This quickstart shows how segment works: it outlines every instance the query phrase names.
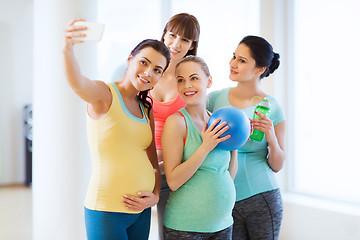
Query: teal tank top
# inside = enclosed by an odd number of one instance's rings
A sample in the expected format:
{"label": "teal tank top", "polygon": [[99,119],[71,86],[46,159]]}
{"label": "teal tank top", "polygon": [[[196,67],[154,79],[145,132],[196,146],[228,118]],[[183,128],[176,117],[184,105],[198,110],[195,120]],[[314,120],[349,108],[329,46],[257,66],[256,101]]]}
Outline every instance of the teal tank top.
{"label": "teal tank top", "polygon": [[[265,136],[261,142],[251,140],[246,143],[240,148],[238,150],[238,171],[234,180],[236,191],[236,202],[245,199],[262,192],[273,190],[279,188],[275,174],[269,166],[267,162],[268,147]],[[207,109],[212,112],[214,112],[218,109],[225,106],[231,106],[229,100],[229,93],[231,88],[227,88],[225,89],[212,92],[208,95],[208,100]],[[271,106],[271,112],[269,117],[273,122],[274,126],[285,119],[284,113],[279,103],[272,96],[268,96]],[[252,119],[255,110],[255,106],[245,109],[241,109],[248,117]]]}
{"label": "teal tank top", "polygon": [[[232,211],[235,201],[235,189],[233,181],[228,170],[230,159],[230,152],[215,148],[207,156],[197,171],[188,181],[175,191],[171,192],[166,208],[164,219],[164,225],[169,228],[180,231],[203,232],[216,232],[225,229],[233,224]],[[187,138],[184,146],[182,162],[184,162],[192,156],[202,143],[202,138],[191,117],[183,107],[179,111],[185,118],[187,129]]]}

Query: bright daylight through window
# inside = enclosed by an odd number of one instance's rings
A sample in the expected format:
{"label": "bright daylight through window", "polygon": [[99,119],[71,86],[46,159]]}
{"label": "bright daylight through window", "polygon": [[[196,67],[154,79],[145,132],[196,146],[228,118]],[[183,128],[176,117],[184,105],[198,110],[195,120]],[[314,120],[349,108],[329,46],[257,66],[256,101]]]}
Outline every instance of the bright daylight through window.
{"label": "bright daylight through window", "polygon": [[359,170],[360,166],[359,143],[360,128],[358,127],[357,112],[359,101],[359,93],[358,86],[359,82],[360,30],[358,26],[360,19],[358,12],[360,6],[358,1],[346,0],[341,2],[321,0],[316,1],[306,0],[294,0],[294,85],[294,104],[293,108],[295,121],[293,135],[294,156],[293,169],[294,182],[293,190],[311,195],[360,204],[360,193],[359,189],[360,177]]}

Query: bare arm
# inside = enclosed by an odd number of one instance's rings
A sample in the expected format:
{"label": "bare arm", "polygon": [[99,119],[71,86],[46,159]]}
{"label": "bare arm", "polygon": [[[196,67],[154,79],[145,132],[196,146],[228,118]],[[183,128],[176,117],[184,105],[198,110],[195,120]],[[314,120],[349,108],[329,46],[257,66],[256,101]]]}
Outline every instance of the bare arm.
{"label": "bare arm", "polygon": [[[153,193],[159,198],[160,191],[161,187],[161,174],[159,166],[158,161],[155,144],[155,140],[154,135],[155,137],[154,124],[154,119],[152,109],[150,112],[150,124],[152,132],[152,136],[153,136],[151,145],[149,147],[147,150],[147,154],[150,161],[153,167],[155,174],[156,179],[154,188]],[[158,203],[156,201],[156,203],[154,205]]]}
{"label": "bare arm", "polygon": [[161,149],[157,149],[156,151],[157,153],[158,161],[161,174],[165,174],[163,163],[162,151]]}
{"label": "bare arm", "polygon": [[260,113],[256,113],[262,118],[260,119],[253,119],[252,122],[254,124],[254,128],[264,132],[266,140],[268,143],[269,150],[268,163],[271,168],[274,172],[278,172],[282,169],[285,159],[285,153],[284,149],[285,143],[285,132],[286,124],[284,120],[275,126],[274,127],[272,121],[265,115]]}
{"label": "bare arm", "polygon": [[228,169],[230,173],[230,175],[234,181],[234,179],[237,173],[238,169],[238,150],[234,150],[230,152],[231,156],[229,167]]}
{"label": "bare arm", "polygon": [[228,126],[224,127],[226,124],[225,122],[216,127],[214,126],[220,121],[215,121],[207,130],[205,124],[201,133],[203,140],[203,142],[191,157],[184,162],[182,162],[184,143],[187,129],[186,128],[186,123],[180,114],[174,114],[167,119],[164,126],[161,140],[162,144],[164,167],[167,180],[169,187],[174,191],[180,187],[194,175],[210,151],[219,143],[229,138],[229,135],[222,138],[217,138],[228,129]]}
{"label": "bare arm", "polygon": [[73,37],[82,37],[84,36],[80,31],[85,29],[87,27],[78,26],[74,26],[74,23],[80,21],[85,21],[82,19],[74,19],[66,26],[65,30],[65,45],[63,49],[63,56],[66,79],[71,87],[80,98],[87,102],[96,114],[103,114],[107,112],[111,104],[112,98],[110,90],[108,86],[104,82],[100,81],[93,81],[87,78],[81,74],[80,68],[74,53],[73,48],[75,44],[82,43],[82,40],[73,39]]}
{"label": "bare arm", "polygon": [[285,135],[286,123],[287,122],[283,121],[274,126],[275,136],[275,138],[269,142],[268,140],[269,148],[269,153],[268,162],[269,166],[273,169],[274,172],[277,172],[281,170],[284,164],[285,158],[286,157],[284,149],[285,143]]}

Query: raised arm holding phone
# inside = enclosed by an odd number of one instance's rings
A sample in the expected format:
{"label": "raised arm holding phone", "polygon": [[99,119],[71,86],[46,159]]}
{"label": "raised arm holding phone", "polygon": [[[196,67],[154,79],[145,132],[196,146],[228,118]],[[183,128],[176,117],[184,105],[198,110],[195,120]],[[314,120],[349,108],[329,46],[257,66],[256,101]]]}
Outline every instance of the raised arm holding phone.
{"label": "raised arm holding phone", "polygon": [[63,50],[65,73],[68,83],[77,95],[87,103],[87,128],[89,145],[92,157],[93,168],[85,202],[85,221],[88,240],[109,239],[148,239],[150,227],[151,207],[156,205],[159,199],[161,180],[154,140],[154,119],[152,115],[151,103],[148,99],[148,91],[160,80],[170,61],[170,54],[168,48],[159,40],[147,39],[139,43],[131,52],[127,59],[128,68],[124,76],[116,82],[108,84],[102,81],[89,79],[82,74],[73,50],[75,45],[85,42],[87,35],[96,39],[96,32],[91,32],[91,26],[83,19],[78,18],[71,21],[65,28],[65,44]]}

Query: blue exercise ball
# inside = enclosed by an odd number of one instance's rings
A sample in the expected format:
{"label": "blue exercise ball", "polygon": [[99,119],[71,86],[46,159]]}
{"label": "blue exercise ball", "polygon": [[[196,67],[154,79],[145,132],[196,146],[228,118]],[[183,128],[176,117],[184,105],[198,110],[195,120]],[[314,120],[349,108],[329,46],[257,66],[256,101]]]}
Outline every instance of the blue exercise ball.
{"label": "blue exercise ball", "polygon": [[227,131],[219,136],[222,137],[226,136],[231,134],[230,138],[218,144],[217,147],[227,151],[231,151],[239,148],[244,145],[247,141],[250,135],[251,129],[250,120],[243,111],[235,107],[227,106],[228,107],[223,107],[215,111],[211,116],[208,122],[207,127],[209,127],[212,123],[218,119],[222,120],[217,124],[220,124],[225,121],[229,127]]}

